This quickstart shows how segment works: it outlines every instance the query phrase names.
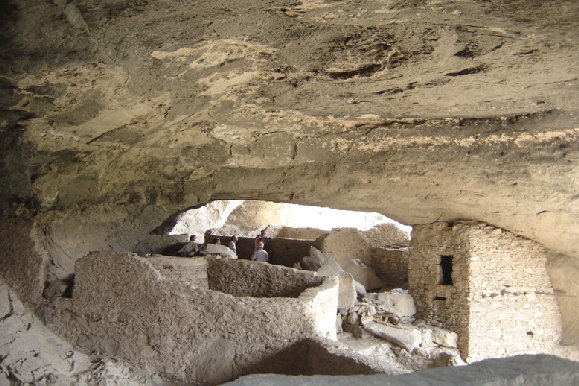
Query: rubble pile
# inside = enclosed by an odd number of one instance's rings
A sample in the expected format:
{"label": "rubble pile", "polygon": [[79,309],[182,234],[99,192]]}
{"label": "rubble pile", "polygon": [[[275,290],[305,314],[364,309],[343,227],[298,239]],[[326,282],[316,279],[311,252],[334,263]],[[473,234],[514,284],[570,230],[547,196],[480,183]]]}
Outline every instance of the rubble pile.
{"label": "rubble pile", "polygon": [[416,309],[412,298],[407,290],[393,289],[394,290],[375,293],[366,293],[354,307],[339,309],[337,324],[340,332],[338,339],[355,351],[391,362],[393,356],[400,366],[410,371],[430,367],[463,365],[457,345],[457,334],[442,328],[427,324],[421,320],[415,320]]}

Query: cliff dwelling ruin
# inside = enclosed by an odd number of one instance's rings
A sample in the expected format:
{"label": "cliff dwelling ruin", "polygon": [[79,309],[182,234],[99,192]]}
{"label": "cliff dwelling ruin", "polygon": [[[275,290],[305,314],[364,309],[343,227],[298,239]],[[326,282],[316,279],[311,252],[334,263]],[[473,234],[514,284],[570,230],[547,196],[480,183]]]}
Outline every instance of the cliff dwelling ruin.
{"label": "cliff dwelling ruin", "polygon": [[[579,384],[579,107],[579,2],[572,0],[360,0],[242,1],[62,0],[9,0],[0,4],[0,147],[0,384],[268,384],[368,384]],[[343,212],[316,225],[313,214],[299,212],[300,223],[284,223],[304,206],[356,212],[375,222],[361,229]],[[261,230],[268,262],[252,260]],[[197,235],[196,256],[182,256],[191,234]],[[236,252],[227,246],[236,234]],[[388,223],[386,216],[408,227]]]}

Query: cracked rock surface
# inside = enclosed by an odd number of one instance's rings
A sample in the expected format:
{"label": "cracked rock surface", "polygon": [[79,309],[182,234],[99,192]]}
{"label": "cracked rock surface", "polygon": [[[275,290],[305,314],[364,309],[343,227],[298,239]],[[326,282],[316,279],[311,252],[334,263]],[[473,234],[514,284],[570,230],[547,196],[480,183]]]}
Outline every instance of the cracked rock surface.
{"label": "cracked rock surface", "polygon": [[577,44],[577,2],[563,0],[548,2],[463,1],[459,2],[349,1],[255,2],[250,6],[233,0],[188,3],[114,0],[98,3],[79,0],[73,2],[89,28],[75,28],[55,4],[39,1],[5,5],[4,41],[9,43],[0,62],[2,94],[3,172],[2,207],[6,214],[33,213],[53,263],[48,274],[61,279],[72,271],[72,262],[91,250],[105,248],[126,250],[175,212],[219,198],[252,198],[382,212],[408,225],[465,218],[497,225],[538,241],[559,252],[577,257],[578,220],[577,179]]}
{"label": "cracked rock surface", "polygon": [[0,384],[10,384],[14,382],[18,384],[96,384],[100,382],[115,385],[123,385],[127,384],[138,385],[147,380],[143,374],[135,376],[130,369],[119,362],[88,355],[76,349],[69,343],[44,326],[40,320],[22,304],[14,292],[9,289],[4,283],[0,282]]}

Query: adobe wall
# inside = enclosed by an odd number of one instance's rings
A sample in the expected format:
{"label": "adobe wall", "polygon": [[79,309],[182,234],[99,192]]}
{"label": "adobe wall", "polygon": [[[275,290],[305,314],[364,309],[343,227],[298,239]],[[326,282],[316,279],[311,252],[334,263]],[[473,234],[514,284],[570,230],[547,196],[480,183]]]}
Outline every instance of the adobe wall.
{"label": "adobe wall", "polygon": [[[126,253],[92,253],[77,261],[75,285],[72,299],[59,298],[50,325],[76,345],[123,359],[143,370],[162,374],[185,383],[222,383],[249,372],[252,366],[304,339],[319,337],[336,339],[335,318],[337,306],[337,278],[325,278],[321,285],[307,289],[298,298],[268,298],[238,297],[165,277],[166,270],[156,268],[149,259]],[[253,264],[250,269],[272,268],[266,264]]]}
{"label": "adobe wall", "polygon": [[280,238],[273,238],[266,241],[265,249],[269,252],[270,256],[269,262],[272,264],[283,265],[283,266],[292,267],[304,257],[309,255],[309,251],[312,246],[319,249],[319,243],[315,240],[303,240]]}
{"label": "adobe wall", "polygon": [[327,231],[315,228],[300,228],[286,227],[284,226],[277,230],[275,236],[277,238],[297,239],[310,240],[315,240],[319,237],[329,233],[329,231]]}
{"label": "adobe wall", "polygon": [[551,282],[546,270],[546,250],[535,242],[489,226],[468,227],[468,252],[470,256],[470,278],[469,282],[470,304],[470,332],[469,359],[473,361],[491,357],[503,357],[521,354],[551,353],[561,337],[561,317]]}
{"label": "adobe wall", "polygon": [[[409,290],[415,301],[418,317],[430,322],[437,322],[458,334],[458,346],[464,358],[468,352],[469,346],[469,331],[470,315],[468,311],[468,299],[469,293],[468,274],[466,225],[458,225],[450,227],[445,223],[437,223],[433,224],[413,226],[408,265]],[[452,285],[441,285],[442,273],[440,262],[441,256],[453,256]]]}
{"label": "adobe wall", "polygon": [[[435,223],[431,225],[417,226],[413,230],[409,264],[409,286],[416,303],[419,316],[429,321],[437,321],[458,334],[461,354],[469,362],[491,357],[503,357],[526,353],[553,352],[561,333],[561,316],[545,266],[547,253],[539,244],[490,226],[478,225]],[[442,285],[441,256],[452,256],[452,285]]]}
{"label": "adobe wall", "polygon": [[209,289],[207,271],[208,263],[206,258],[202,257],[196,257],[190,258],[167,256],[154,255],[146,260],[151,263],[156,270],[160,272],[164,279],[180,282],[195,287]]}
{"label": "adobe wall", "polygon": [[298,297],[305,289],[321,285],[324,277],[318,276],[311,272],[251,261],[209,258],[207,271],[208,283],[210,289],[227,293],[236,296],[265,297]]}
{"label": "adobe wall", "polygon": [[[305,256],[309,255],[309,248],[313,246],[319,249],[319,243],[315,240],[293,239],[274,237],[276,238],[267,238],[264,249],[269,253],[269,264],[282,265],[288,267],[293,267],[295,263],[299,262]],[[254,238],[238,237],[237,248],[237,254],[240,259],[250,259],[254,251]],[[222,245],[228,245],[232,236],[214,236],[220,238]]]}

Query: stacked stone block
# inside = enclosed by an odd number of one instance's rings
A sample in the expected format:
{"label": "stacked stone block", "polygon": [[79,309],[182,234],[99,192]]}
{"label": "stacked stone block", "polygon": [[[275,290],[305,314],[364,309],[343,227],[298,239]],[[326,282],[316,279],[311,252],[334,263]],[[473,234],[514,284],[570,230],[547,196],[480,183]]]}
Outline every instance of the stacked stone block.
{"label": "stacked stone block", "polygon": [[[561,337],[561,316],[545,266],[547,252],[539,244],[496,228],[482,224],[455,224],[438,223],[414,227],[409,262],[409,288],[415,298],[419,316],[432,323],[438,323],[456,332],[459,337],[459,347],[464,358],[470,362],[492,357],[505,357],[520,354],[550,353]],[[441,256],[452,256],[451,283],[445,284]]]}

